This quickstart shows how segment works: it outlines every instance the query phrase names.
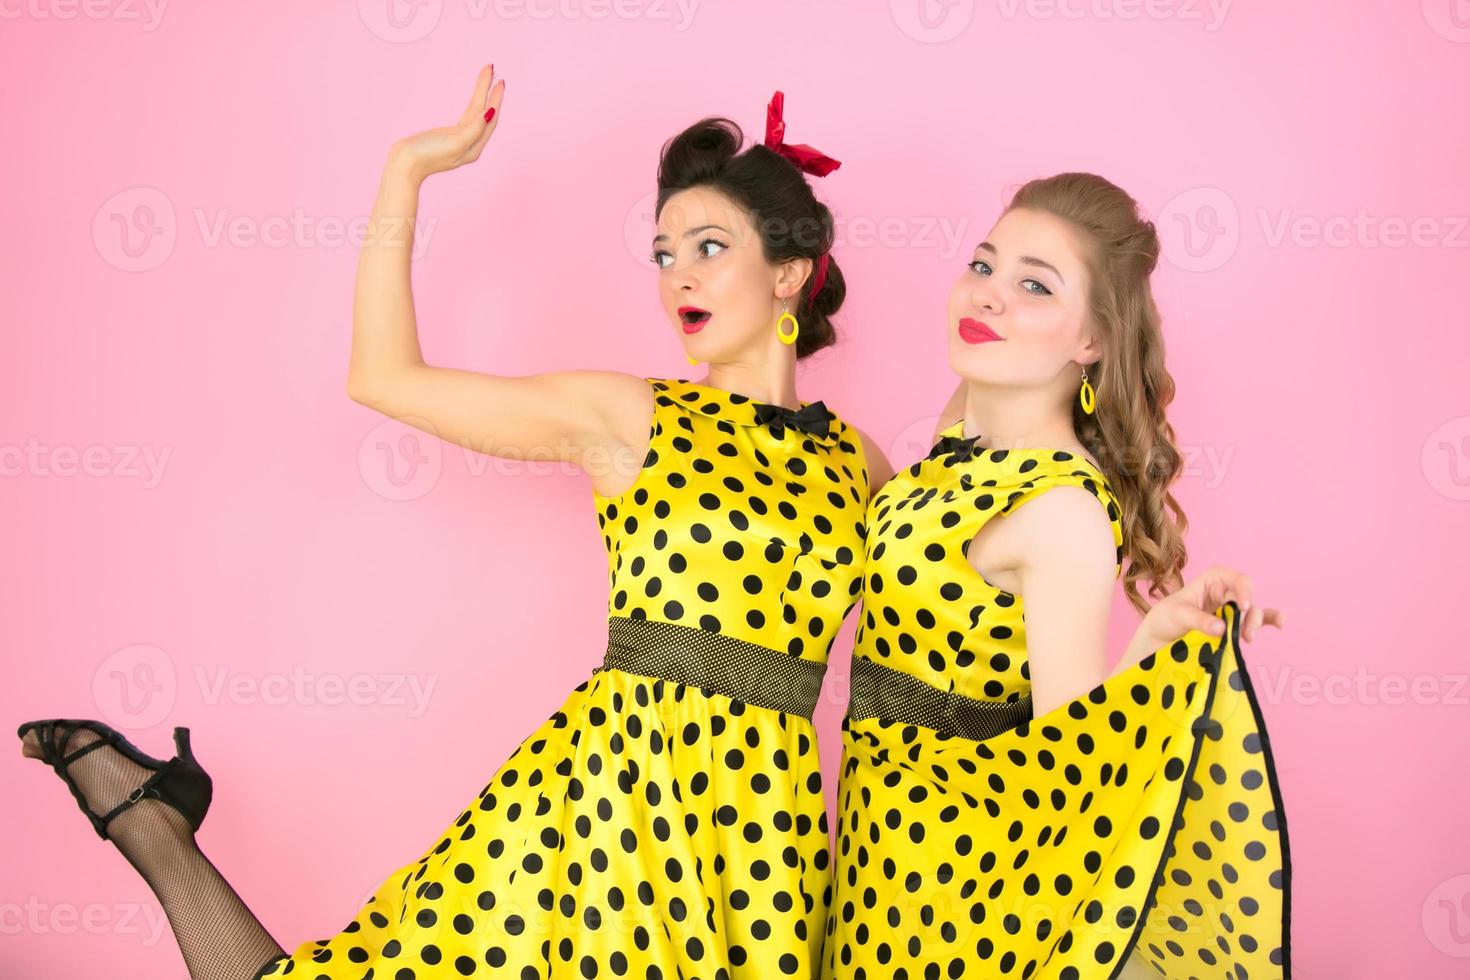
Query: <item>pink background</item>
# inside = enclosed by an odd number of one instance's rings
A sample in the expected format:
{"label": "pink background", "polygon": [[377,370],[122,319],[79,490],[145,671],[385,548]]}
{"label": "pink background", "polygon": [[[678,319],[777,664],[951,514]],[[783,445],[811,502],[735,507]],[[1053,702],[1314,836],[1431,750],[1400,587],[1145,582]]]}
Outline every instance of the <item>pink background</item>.
{"label": "pink background", "polygon": [[[1465,837],[1470,696],[1462,628],[1470,509],[1470,397],[1466,396],[1470,9],[1445,0],[1204,6],[1202,0],[836,4],[703,0],[686,20],[672,0],[470,2],[287,4],[140,5],[32,0],[4,6],[4,321],[0,410],[7,681],[0,696],[5,724],[54,715],[109,719],[154,755],[169,756],[171,726],[188,725],[217,791],[201,843],[285,947],[338,931],[382,877],[430,844],[517,744],[601,658],[606,564],[584,475],[474,455],[376,416],[344,395],[356,250],[342,233],[367,215],[390,141],[458,117],[480,64],[493,60],[509,83],[501,128],[477,165],[431,179],[424,192],[415,285],[423,348],[431,363],[516,374],[580,366],[694,378],[657,306],[645,228],[658,147],[702,114],[730,114],[758,138],[771,91],[786,91],[789,134],[845,161],[818,189],[840,216],[838,255],[851,285],[838,346],[803,364],[799,384],[874,435],[900,466],[916,458],[950,389],[942,326],[947,289],[1014,183],[1071,168],[1100,172],[1139,197],[1166,238],[1156,285],[1179,395],[1171,416],[1191,465],[1176,491],[1190,516],[1191,571],[1219,562],[1244,568],[1290,623],[1246,648],[1271,731],[1291,831],[1297,977],[1464,976],[1470,969],[1470,844]],[[0,970],[5,976],[183,976],[182,962],[145,885],[89,828],[59,780],[17,752],[4,754]],[[839,639],[819,716],[831,799],[853,616]],[[1113,632],[1116,651],[1134,620],[1120,599]]]}

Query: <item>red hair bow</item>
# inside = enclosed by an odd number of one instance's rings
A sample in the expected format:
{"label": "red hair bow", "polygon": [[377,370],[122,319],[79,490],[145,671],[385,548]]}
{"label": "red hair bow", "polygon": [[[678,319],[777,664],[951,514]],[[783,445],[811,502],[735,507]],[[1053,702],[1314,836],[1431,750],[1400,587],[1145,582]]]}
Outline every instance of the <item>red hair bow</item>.
{"label": "red hair bow", "polygon": [[[805,144],[785,144],[784,94],[777,90],[768,105],[764,145],[794,163],[801,171],[818,177],[825,176],[840,166],[840,162]],[[816,260],[811,289],[808,295],[808,305],[825,283],[829,259],[828,253],[824,253]]]}
{"label": "red hair bow", "polygon": [[783,118],[784,94],[777,90],[768,106],[764,145],[790,160],[802,171],[817,176],[824,176],[840,166],[840,162],[805,144],[788,144],[784,142],[785,122]]}

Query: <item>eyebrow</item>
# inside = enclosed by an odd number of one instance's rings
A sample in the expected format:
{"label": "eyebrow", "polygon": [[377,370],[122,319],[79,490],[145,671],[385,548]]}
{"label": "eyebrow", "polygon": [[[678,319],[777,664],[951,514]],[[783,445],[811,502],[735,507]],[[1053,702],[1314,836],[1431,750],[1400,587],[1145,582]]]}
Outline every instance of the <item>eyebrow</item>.
{"label": "eyebrow", "polygon": [[[713,224],[708,224],[685,231],[683,238],[688,238],[706,230],[715,229],[730,234],[729,231],[721,226]],[[661,234],[655,237],[652,241],[656,244],[661,241],[667,240],[669,236]]]}
{"label": "eyebrow", "polygon": [[[1038,258],[1030,256],[1021,256],[1019,261],[1025,264],[1033,265],[1045,268],[1051,271],[1065,286],[1065,280],[1057,269],[1050,264]],[[977,246],[977,250],[983,249],[989,251],[990,253],[998,255],[996,248],[988,242],[982,242]]]}

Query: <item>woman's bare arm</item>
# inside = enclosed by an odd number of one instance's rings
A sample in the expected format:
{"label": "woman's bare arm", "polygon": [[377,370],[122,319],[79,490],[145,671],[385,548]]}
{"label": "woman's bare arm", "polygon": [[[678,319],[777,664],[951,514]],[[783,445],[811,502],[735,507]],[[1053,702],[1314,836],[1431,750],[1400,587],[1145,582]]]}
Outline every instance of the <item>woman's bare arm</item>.
{"label": "woman's bare arm", "polygon": [[1229,599],[1242,606],[1241,637],[1249,642],[1262,626],[1283,627],[1282,611],[1253,604],[1251,579],[1235,569],[1216,565],[1155,604],[1141,620],[1116,664],[1109,670],[1106,646],[1110,608],[1116,584],[1116,547],[1108,520],[1096,497],[1082,487],[1062,486],[1048,490],[1003,519],[990,543],[1015,572],[1025,609],[1027,648],[1035,718],[1081,695],[1196,629],[1210,636],[1222,635],[1225,624],[1213,611]]}
{"label": "woman's bare arm", "polygon": [[862,444],[868,472],[869,490],[870,497],[892,478],[894,471],[892,465],[883,451],[874,440],[863,431],[853,426]]}
{"label": "woman's bare arm", "polygon": [[[653,407],[653,392],[645,380],[619,371],[572,370],[522,376],[490,374],[427,364],[420,350],[411,284],[411,257],[420,186],[429,174],[474,161],[497,123],[484,121],[485,106],[499,107],[505,84],[492,85],[489,68],[482,71],[469,106],[456,125],[429,131],[395,143],[385,166],[358,263],[347,393],[355,401],[456,444],[497,457],[569,461],[587,468],[598,491],[610,495],[632,480],[646,448]],[[620,459],[628,465],[604,465]]]}
{"label": "woman's bare arm", "polygon": [[1116,552],[1109,519],[1096,497],[1082,487],[1060,486],[1046,490],[1001,520],[1007,527],[990,541],[1009,553],[1009,562],[1018,580],[1025,611],[1026,635],[1034,718],[1089,691],[1108,676],[1107,640],[1109,616],[1115,586]]}

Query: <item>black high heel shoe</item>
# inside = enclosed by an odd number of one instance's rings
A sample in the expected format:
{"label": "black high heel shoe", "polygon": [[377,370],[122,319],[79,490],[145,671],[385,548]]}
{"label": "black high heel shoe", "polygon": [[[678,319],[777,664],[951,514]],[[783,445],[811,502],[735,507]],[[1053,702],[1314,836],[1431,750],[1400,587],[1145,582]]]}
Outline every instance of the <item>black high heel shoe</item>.
{"label": "black high heel shoe", "polygon": [[[121,813],[144,798],[159,799],[178,810],[188,821],[192,830],[198,831],[212,799],[212,779],[198,764],[191,751],[188,727],[177,727],[172,731],[178,754],[166,761],[160,761],[142,752],[119,733],[103,723],[91,720],[47,719],[21,724],[17,736],[23,739],[32,729],[36,732],[43,760],[61,776],[100,837],[107,841],[107,825]],[[106,814],[98,815],[89,808],[85,797],[68,771],[69,765],[82,756],[105,745],[112,745],[134,762],[155,771]],[[82,728],[98,734],[99,738],[68,755],[62,754],[73,733]]]}

